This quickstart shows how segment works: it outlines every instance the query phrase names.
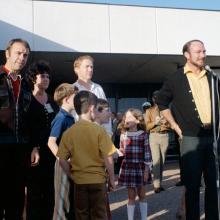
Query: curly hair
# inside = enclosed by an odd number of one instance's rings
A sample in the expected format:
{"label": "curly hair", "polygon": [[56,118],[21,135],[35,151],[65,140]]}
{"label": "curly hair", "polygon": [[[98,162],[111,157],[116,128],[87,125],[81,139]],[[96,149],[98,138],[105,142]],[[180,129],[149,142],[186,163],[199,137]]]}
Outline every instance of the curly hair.
{"label": "curly hair", "polygon": [[37,61],[30,65],[30,66],[26,75],[26,78],[30,85],[33,90],[34,86],[34,85],[36,81],[36,76],[40,74],[45,74],[46,72],[49,76],[50,79],[51,77],[51,69],[48,62],[44,61],[45,60],[41,60]]}
{"label": "curly hair", "polygon": [[146,126],[144,118],[142,113],[141,110],[133,108],[129,108],[125,113],[124,115],[121,123],[120,126],[122,133],[126,132],[129,129],[126,127],[125,120],[126,116],[125,118],[127,112],[129,112],[140,122],[137,125],[137,130],[146,130]]}

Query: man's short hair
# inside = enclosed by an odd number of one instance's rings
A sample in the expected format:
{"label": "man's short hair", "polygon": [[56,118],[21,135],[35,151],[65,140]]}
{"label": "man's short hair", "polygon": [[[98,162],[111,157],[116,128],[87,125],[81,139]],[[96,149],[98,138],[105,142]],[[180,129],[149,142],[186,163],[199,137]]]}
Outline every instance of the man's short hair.
{"label": "man's short hair", "polygon": [[79,57],[74,61],[73,65],[74,71],[75,69],[75,68],[79,67],[83,60],[87,60],[85,59],[92,61],[92,63],[94,63],[94,59],[90,56],[88,55],[84,55]]}
{"label": "man's short hair", "polygon": [[89,109],[90,106],[93,105],[96,107],[97,103],[97,99],[98,99],[96,95],[88,91],[83,90],[79,92],[78,92],[74,98],[74,105],[76,113],[79,115],[88,113]]}
{"label": "man's short hair", "polygon": [[26,49],[29,49],[27,50],[31,51],[29,44],[27,41],[20,38],[16,38],[11,40],[10,40],[7,45],[6,48],[6,50],[10,51],[10,50],[14,43],[20,43],[24,45]]}
{"label": "man's short hair", "polygon": [[204,45],[204,44],[201,40],[195,39],[193,40],[191,40],[185,43],[182,50],[183,54],[186,52],[190,52],[190,47],[193,42],[199,42]]}
{"label": "man's short hair", "polygon": [[54,96],[54,100],[60,107],[63,103],[63,99],[66,98],[70,97],[72,94],[76,94],[78,91],[78,87],[72,85],[72,84],[67,83],[63,83],[61,84],[55,89]]}
{"label": "man's short hair", "polygon": [[102,112],[103,109],[108,108],[109,108],[109,104],[107,100],[99,98],[98,97],[96,109],[99,111],[97,112]]}

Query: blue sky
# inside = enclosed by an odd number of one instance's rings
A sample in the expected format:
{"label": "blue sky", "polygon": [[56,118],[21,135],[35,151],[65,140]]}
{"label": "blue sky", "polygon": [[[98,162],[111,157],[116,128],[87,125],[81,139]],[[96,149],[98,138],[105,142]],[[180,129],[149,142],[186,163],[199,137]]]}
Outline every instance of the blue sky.
{"label": "blue sky", "polygon": [[59,1],[80,2],[85,2],[111,4],[131,5],[142,6],[159,7],[178,8],[195,9],[214,10],[220,10],[220,0],[61,0]]}

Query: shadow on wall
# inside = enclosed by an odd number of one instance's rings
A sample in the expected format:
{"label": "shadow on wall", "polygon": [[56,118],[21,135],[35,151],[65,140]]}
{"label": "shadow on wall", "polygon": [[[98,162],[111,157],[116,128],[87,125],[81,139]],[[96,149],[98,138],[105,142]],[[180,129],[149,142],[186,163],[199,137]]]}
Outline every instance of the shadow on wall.
{"label": "shadow on wall", "polygon": [[56,51],[73,52],[77,52],[76,50],[72,49],[60,44],[40,36],[28,31],[18,27],[2,21],[0,21],[0,28],[1,32],[0,39],[0,50],[4,50],[6,45],[10,39],[17,38],[22,38],[28,41],[31,47],[32,52],[33,51]]}
{"label": "shadow on wall", "polygon": [[[8,42],[12,39],[17,38],[21,38],[27,41],[30,45],[32,53],[31,53],[27,63],[26,68],[22,71],[25,72],[27,68],[34,60],[43,59],[47,60],[51,65],[54,75],[52,84],[55,82],[57,82],[55,86],[61,82],[66,81],[72,83],[76,78],[72,72],[72,63],[65,63],[64,60],[73,60],[73,55],[77,56],[78,52],[75,50],[67,47],[63,45],[35,34],[31,32],[3,21],[0,21],[0,28],[1,32],[0,37],[0,65],[6,63],[5,56],[5,49]],[[62,71],[60,69],[62,66],[63,70],[62,74],[58,74]],[[67,75],[63,76],[65,73],[70,73]]]}

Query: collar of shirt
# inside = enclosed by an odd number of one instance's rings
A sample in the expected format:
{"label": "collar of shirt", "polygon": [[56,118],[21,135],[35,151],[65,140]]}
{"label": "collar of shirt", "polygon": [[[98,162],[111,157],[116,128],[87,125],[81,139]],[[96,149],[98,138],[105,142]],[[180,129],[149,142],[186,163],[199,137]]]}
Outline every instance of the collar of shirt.
{"label": "collar of shirt", "polygon": [[[188,64],[186,63],[184,67],[184,74],[193,74],[193,72],[190,68]],[[199,72],[198,78],[202,78],[203,77],[206,75],[206,70],[203,68],[200,73]]]}
{"label": "collar of shirt", "polygon": [[10,71],[4,66],[3,67],[4,71],[8,74],[6,75],[9,75]]}
{"label": "collar of shirt", "polygon": [[128,131],[124,134],[127,136],[138,136],[144,133],[144,131],[143,130],[139,130],[137,131],[132,131],[134,132]]}
{"label": "collar of shirt", "polygon": [[3,68],[7,74],[9,77],[10,75],[10,78],[14,81],[16,81],[18,78],[21,79],[21,75],[19,74],[15,74],[11,72],[4,66],[3,67]]}
{"label": "collar of shirt", "polygon": [[8,74],[10,77],[14,82],[18,80],[16,79],[20,79],[20,75],[18,75],[12,72],[11,72]]}
{"label": "collar of shirt", "polygon": [[65,110],[61,107],[60,110],[61,113],[65,116],[69,117],[74,118],[73,115],[72,115]]}
{"label": "collar of shirt", "polygon": [[[86,89],[82,84],[80,84],[78,80],[75,82],[75,85],[79,88],[79,92],[81,90],[87,90],[88,91],[87,87]],[[95,90],[98,85],[92,81],[91,82],[91,90],[89,91],[91,91]]]}

